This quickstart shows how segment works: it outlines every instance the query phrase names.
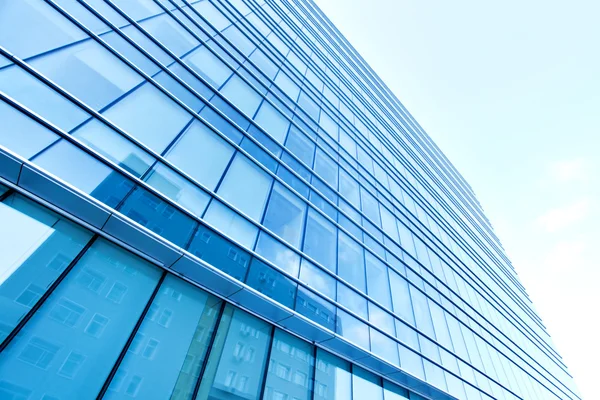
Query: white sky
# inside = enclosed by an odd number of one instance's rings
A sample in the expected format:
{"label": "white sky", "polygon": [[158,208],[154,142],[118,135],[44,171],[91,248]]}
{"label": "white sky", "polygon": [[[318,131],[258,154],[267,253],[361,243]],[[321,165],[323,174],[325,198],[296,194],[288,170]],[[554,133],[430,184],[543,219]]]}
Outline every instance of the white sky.
{"label": "white sky", "polygon": [[585,399],[597,399],[600,352],[600,257],[597,250],[600,245],[600,113],[600,22],[600,2],[546,0],[487,2],[472,0],[443,1],[371,0],[316,0],[318,4],[409,110],[472,186],[492,223]]}

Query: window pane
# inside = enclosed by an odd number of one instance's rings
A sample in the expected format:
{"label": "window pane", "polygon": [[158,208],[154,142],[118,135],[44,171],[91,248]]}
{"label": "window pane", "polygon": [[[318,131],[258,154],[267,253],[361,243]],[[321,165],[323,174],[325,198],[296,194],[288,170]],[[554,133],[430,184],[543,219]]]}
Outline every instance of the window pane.
{"label": "window pane", "polygon": [[393,384],[387,380],[383,380],[384,392],[384,400],[409,400],[409,394],[407,390],[398,386]]}
{"label": "window pane", "polygon": [[274,264],[294,277],[298,276],[300,260],[300,256],[288,247],[264,232],[261,232],[256,248],[256,252]]}
{"label": "window pane", "polygon": [[217,193],[248,216],[256,221],[260,221],[271,185],[272,178],[259,168],[246,157],[241,154],[237,154],[227,172],[221,184],[218,189]]}
{"label": "window pane", "polygon": [[259,229],[249,221],[217,200],[213,200],[204,217],[207,222],[223,233],[248,249],[253,249]]}
{"label": "window pane", "polygon": [[239,280],[243,280],[246,276],[246,272],[248,268],[250,260],[249,254],[242,250],[242,249],[223,237],[202,225],[199,225],[190,245],[188,251],[217,268]]}
{"label": "window pane", "polygon": [[370,347],[369,342],[369,327],[363,322],[340,309],[337,309],[337,333],[338,333],[351,342],[365,349],[369,350]]}
{"label": "window pane", "polygon": [[321,149],[317,149],[314,170],[317,174],[333,187],[334,189],[338,187],[338,166],[331,157],[327,156]]}
{"label": "window pane", "polygon": [[224,312],[211,350],[206,369],[202,378],[198,394],[196,399],[219,398],[232,398],[239,397],[250,400],[258,399],[259,393],[266,367],[267,352],[270,344],[271,326],[267,323],[260,320],[238,309],[227,306]]}
{"label": "window pane", "polygon": [[[41,398],[45,395],[57,398],[93,398],[97,395],[139,318],[159,280],[160,271],[141,259],[103,240],[98,240],[85,254],[70,273],[0,356],[0,375],[9,383],[32,390],[31,398]],[[112,287],[117,283],[127,287],[118,304],[108,297]],[[65,368],[65,362],[72,364]]]}
{"label": "window pane", "polygon": [[0,315],[0,343],[4,340],[21,319],[37,302],[47,289],[67,267],[91,238],[91,233],[73,224],[54,213],[34,203],[22,196],[13,194],[0,204],[0,218],[2,222],[0,230],[0,302],[2,311]]}
{"label": "window pane", "polygon": [[388,276],[388,267],[382,262],[374,256],[367,252],[366,255],[366,262],[368,293],[370,297],[389,309],[392,310],[391,303],[390,288]]}
{"label": "window pane", "polygon": [[292,280],[278,271],[257,259],[253,258],[246,282],[251,287],[282,304],[290,308],[293,308],[296,295],[296,291],[297,283]]}
{"label": "window pane", "polygon": [[368,320],[367,302],[366,298],[354,291],[344,284],[338,281],[337,286],[337,299],[339,303],[357,314],[363,318]]}
{"label": "window pane", "polygon": [[353,370],[352,378],[353,398],[360,399],[383,400],[383,389],[381,386],[381,378],[359,367],[354,367]]}
{"label": "window pane", "polygon": [[277,329],[274,335],[265,386],[264,398],[269,399],[291,398],[299,400],[310,400],[312,391],[313,371],[314,360],[313,353],[313,346],[308,343],[289,334]]}
{"label": "window pane", "polygon": [[335,273],[336,259],[336,236],[337,228],[318,213],[311,209],[309,212],[305,231],[304,252],[318,262],[331,271]]}
{"label": "window pane", "polygon": [[137,139],[156,152],[161,153],[192,118],[187,112],[150,83],[146,83],[140,87],[104,112],[104,116],[126,132]]}
{"label": "window pane", "polygon": [[314,156],[315,150],[315,144],[306,137],[306,135],[293,126],[291,128],[285,145],[289,149],[291,153],[295,155],[308,166],[311,167],[313,163]]}
{"label": "window pane", "polygon": [[335,300],[336,288],[336,280],[321,269],[305,259],[303,259],[301,266],[299,279],[310,287],[333,300]]}
{"label": "window pane", "polygon": [[111,207],[116,207],[133,187],[133,183],[124,177],[82,150],[63,139],[42,153],[33,160],[36,164],[82,191],[105,203]]}
{"label": "window pane", "polygon": [[364,250],[360,244],[352,239],[347,235],[341,232],[340,231],[338,238],[338,276],[362,291],[366,293]]}
{"label": "window pane", "polygon": [[306,212],[306,203],[299,198],[279,183],[275,183],[273,188],[265,215],[263,225],[281,238],[298,249],[300,246]]}
{"label": "window pane", "polygon": [[269,103],[265,101],[262,104],[254,120],[268,133],[278,142],[284,144],[285,139],[290,122],[278,111]]}
{"label": "window pane", "polygon": [[234,75],[224,86],[220,91],[223,95],[249,117],[253,117],[262,99],[260,95],[238,76]]}
{"label": "window pane", "polygon": [[406,322],[413,326],[415,325],[412,305],[409,292],[409,286],[407,281],[401,276],[395,272],[390,270],[389,273],[390,282],[393,304],[394,313],[402,318]]}
{"label": "window pane", "polygon": [[414,308],[414,312],[416,323],[416,327],[427,335],[432,338],[436,337],[435,335],[430,312],[427,302],[427,299],[424,294],[411,285],[409,285],[412,302]]}
{"label": "window pane", "polygon": [[166,158],[186,173],[211,190],[215,189],[235,150],[227,143],[215,133],[202,123],[198,121],[194,121],[182,136],[169,151]]}
{"label": "window pane", "polygon": [[296,305],[296,311],[317,323],[332,331],[335,331],[336,322],[336,307],[332,304],[319,296],[300,286],[298,288],[298,293]]}
{"label": "window pane", "polygon": [[183,247],[187,244],[197,224],[192,218],[152,193],[140,187],[136,187],[132,194],[127,197],[123,204],[119,207],[119,211],[136,222],[177,245]]}
{"label": "window pane", "polygon": [[317,353],[315,377],[315,389],[314,387],[315,400],[347,400],[352,398],[352,385],[351,381],[352,377],[350,370],[350,363],[339,358],[317,347]]}
{"label": "window pane", "polygon": [[211,197],[205,192],[168,167],[159,162],[150,172],[145,179],[147,183],[167,197],[176,202],[197,216],[201,217]]}
{"label": "window pane", "polygon": [[360,208],[359,185],[357,181],[350,176],[346,171],[340,169],[339,174],[339,191],[342,196],[345,200],[349,202],[353,205],[358,209]]}
{"label": "window pane", "polygon": [[217,89],[219,89],[232,73],[231,69],[228,67],[219,59],[206,47],[202,46],[188,56],[184,58],[185,62],[195,71],[204,78]]}
{"label": "window pane", "polygon": [[3,101],[0,101],[0,121],[2,121],[2,128],[0,131],[0,144],[10,150],[27,159],[33,156],[55,141],[59,139],[58,135],[43,126]]}
{"label": "window pane", "polygon": [[169,274],[162,285],[122,362],[115,376],[123,375],[122,379],[114,378],[105,396],[109,399],[126,399],[131,397],[131,389],[138,379],[141,383],[135,392],[137,398],[190,398],[194,390],[196,378],[200,372],[217,319],[222,302],[209,294]]}

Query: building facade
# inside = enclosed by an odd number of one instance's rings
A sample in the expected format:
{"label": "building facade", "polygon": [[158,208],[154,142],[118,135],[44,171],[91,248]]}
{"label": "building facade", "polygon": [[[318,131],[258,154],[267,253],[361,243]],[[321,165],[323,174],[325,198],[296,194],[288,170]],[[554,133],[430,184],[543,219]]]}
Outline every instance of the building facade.
{"label": "building facade", "polygon": [[401,104],[311,0],[0,0],[0,399],[270,399],[274,400],[525,399],[580,399],[574,382],[468,184]]}

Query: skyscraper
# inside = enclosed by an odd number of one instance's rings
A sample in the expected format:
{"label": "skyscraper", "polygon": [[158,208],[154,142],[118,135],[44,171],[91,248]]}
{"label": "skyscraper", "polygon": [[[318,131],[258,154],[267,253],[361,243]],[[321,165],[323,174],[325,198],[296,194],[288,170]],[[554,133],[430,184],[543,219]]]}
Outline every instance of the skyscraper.
{"label": "skyscraper", "polygon": [[311,0],[0,0],[0,399],[271,399],[275,400],[518,399],[580,399],[572,379],[469,185],[401,104]]}

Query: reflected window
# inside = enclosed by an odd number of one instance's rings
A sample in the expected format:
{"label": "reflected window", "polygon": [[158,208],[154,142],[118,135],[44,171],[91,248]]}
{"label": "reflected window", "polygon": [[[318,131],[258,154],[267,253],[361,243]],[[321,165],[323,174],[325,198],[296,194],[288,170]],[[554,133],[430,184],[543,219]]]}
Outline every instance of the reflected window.
{"label": "reflected window", "polygon": [[[94,243],[26,325],[12,341],[0,357],[0,374],[5,381],[33,390],[32,397],[40,398],[44,395],[60,398],[93,398],[97,395],[121,352],[160,279],[161,271],[145,261],[101,239]],[[105,296],[116,281],[129,287],[120,304],[110,300]],[[88,272],[104,276],[105,282],[95,291],[89,290],[89,281],[84,277]]]}
{"label": "reflected window", "polygon": [[317,352],[315,374],[315,383],[314,392],[315,400],[346,400],[352,398],[352,375],[350,371],[351,364],[319,348],[317,348]]}
{"label": "reflected window", "polygon": [[328,297],[332,300],[335,300],[336,290],[336,282],[335,278],[328,274],[323,270],[305,259],[302,260],[299,279],[318,292]]}
{"label": "reflected window", "polygon": [[296,306],[296,311],[317,323],[332,331],[335,331],[336,321],[336,308],[333,304],[299,285]]}
{"label": "reflected window", "polygon": [[273,179],[246,157],[238,153],[232,162],[223,180],[218,189],[217,193],[252,219],[256,221],[260,221],[271,185]]}
{"label": "reflected window", "polygon": [[250,400],[258,400],[261,386],[267,365],[267,354],[270,344],[272,327],[267,323],[231,306],[226,306],[217,331],[204,374],[200,383],[197,400],[213,398],[217,399],[239,397]]}
{"label": "reflected window", "polygon": [[205,221],[212,225],[220,231],[240,244],[249,249],[253,249],[259,229],[251,222],[217,200],[213,200],[204,217]]}
{"label": "reflected window", "polygon": [[13,194],[0,203],[0,220],[2,224],[0,232],[0,301],[2,308],[0,315],[0,344],[11,331],[36,303],[52,284],[70,264],[91,238],[91,233],[73,224],[54,213],[19,195]]}
{"label": "reflected window", "polygon": [[264,232],[261,232],[255,251],[268,260],[294,277],[298,276],[300,261],[300,256],[288,247]]}
{"label": "reflected window", "polygon": [[[216,324],[222,302],[213,296],[169,274],[165,279],[151,306],[153,312],[147,314],[134,339],[135,347],[143,350],[135,352],[131,347],[120,365],[116,375],[123,374],[122,380],[113,379],[105,397],[109,399],[128,399],[128,386],[135,384],[136,379],[141,378],[141,383],[137,389],[137,395],[141,398],[188,398],[192,396],[197,378],[207,353],[211,337]],[[164,315],[165,311],[169,312],[170,318],[167,327],[157,315]],[[135,371],[135,375],[127,374],[128,371]]]}
{"label": "reflected window", "polygon": [[290,308],[293,308],[296,295],[296,291],[297,283],[292,280],[280,272],[255,258],[252,261],[246,282],[250,286],[276,301]]}

